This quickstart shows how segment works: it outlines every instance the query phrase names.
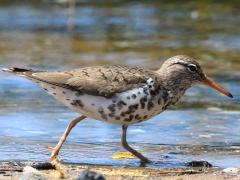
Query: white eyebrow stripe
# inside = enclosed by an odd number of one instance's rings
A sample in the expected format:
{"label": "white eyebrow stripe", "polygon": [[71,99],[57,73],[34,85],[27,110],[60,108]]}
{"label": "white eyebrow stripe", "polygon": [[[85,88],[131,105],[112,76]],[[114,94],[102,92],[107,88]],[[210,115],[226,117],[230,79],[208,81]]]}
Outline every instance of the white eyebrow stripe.
{"label": "white eyebrow stripe", "polygon": [[190,63],[192,64],[187,64],[190,66],[191,65],[196,67],[197,69],[197,65]]}
{"label": "white eyebrow stripe", "polygon": [[177,59],[172,62],[175,64],[177,63],[186,64],[186,62],[182,60],[177,60]]}
{"label": "white eyebrow stripe", "polygon": [[174,60],[172,64],[168,65],[171,66],[175,64],[178,64],[186,66],[188,65],[185,61],[179,60]]}

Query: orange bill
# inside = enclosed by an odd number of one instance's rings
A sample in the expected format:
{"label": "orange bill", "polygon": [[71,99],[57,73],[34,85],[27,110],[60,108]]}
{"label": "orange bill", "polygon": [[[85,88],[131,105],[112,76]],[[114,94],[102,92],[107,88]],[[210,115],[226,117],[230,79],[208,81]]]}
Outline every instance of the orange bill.
{"label": "orange bill", "polygon": [[201,82],[205,83],[204,84],[209,86],[215,89],[225,95],[229,97],[233,98],[233,95],[225,89],[220,85],[212,80],[207,78]]}

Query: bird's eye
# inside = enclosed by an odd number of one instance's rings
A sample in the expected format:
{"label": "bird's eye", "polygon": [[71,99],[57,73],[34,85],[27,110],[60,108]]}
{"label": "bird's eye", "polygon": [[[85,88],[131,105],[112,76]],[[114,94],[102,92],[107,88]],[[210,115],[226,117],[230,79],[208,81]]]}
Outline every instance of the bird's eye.
{"label": "bird's eye", "polygon": [[193,64],[189,64],[187,68],[191,73],[193,73],[197,71],[197,66]]}

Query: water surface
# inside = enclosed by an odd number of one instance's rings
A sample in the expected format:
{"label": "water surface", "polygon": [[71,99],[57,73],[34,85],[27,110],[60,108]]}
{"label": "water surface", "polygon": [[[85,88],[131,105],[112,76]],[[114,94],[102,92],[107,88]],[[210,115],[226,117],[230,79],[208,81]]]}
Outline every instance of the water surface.
{"label": "water surface", "polygon": [[[51,3],[28,2],[20,3],[4,3],[0,10],[0,57],[1,67],[16,66],[50,70],[57,69],[67,69],[86,66],[108,64],[138,65],[148,68],[158,68],[165,58],[180,54],[185,54],[198,58],[208,75],[231,91],[235,98],[230,99],[221,95],[215,91],[202,86],[196,86],[190,89],[178,105],[147,122],[131,126],[128,132],[128,142],[155,162],[148,167],[185,167],[185,163],[194,160],[205,160],[218,167],[240,166],[240,113],[239,109],[240,93],[240,33],[239,29],[240,21],[239,4],[233,2],[223,3],[190,2],[180,3],[133,2],[123,1],[118,3],[84,2],[79,2],[72,14],[67,4],[57,2]],[[15,159],[44,161],[49,160],[50,153],[46,147],[55,145],[69,122],[79,115],[70,110],[42,91],[38,86],[27,80],[4,73],[0,73],[0,160],[10,160]],[[139,166],[139,160],[115,160],[110,157],[115,153],[123,150],[120,145],[121,127],[93,120],[87,119],[74,128],[62,149],[60,157],[65,162],[128,166]]]}

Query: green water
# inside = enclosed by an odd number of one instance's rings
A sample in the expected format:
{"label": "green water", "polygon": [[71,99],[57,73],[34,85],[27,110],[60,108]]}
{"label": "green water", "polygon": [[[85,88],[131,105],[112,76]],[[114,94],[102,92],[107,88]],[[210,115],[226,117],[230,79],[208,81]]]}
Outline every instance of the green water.
{"label": "green water", "polygon": [[[196,3],[185,1],[180,3],[172,1],[167,3],[151,1],[109,1],[105,3],[101,1],[78,2],[74,10],[69,10],[68,4],[63,1],[21,1],[11,1],[2,1],[0,8],[0,67],[7,67],[15,66],[49,70],[58,69],[68,69],[86,66],[108,64],[138,65],[148,68],[158,68],[165,59],[178,54],[185,54],[198,59],[206,73],[234,94],[235,99],[230,99],[207,87],[197,86],[191,88],[176,106],[147,122],[130,127],[128,137],[129,143],[155,162],[146,166],[157,167],[184,167],[186,162],[194,160],[205,160],[219,167],[240,166],[240,90],[240,23],[239,2],[232,1],[217,3],[213,1],[200,1]],[[10,160],[15,159],[48,161],[50,154],[46,147],[55,145],[71,119],[78,115],[62,105],[42,91],[38,86],[27,80],[4,73],[0,73],[0,160]],[[68,162],[113,165],[121,165],[139,166],[138,160],[115,160],[110,157],[116,152],[123,150],[120,145],[121,130],[119,126],[104,123],[92,120],[87,120],[79,124],[72,132],[63,148],[60,156],[63,161]]]}

